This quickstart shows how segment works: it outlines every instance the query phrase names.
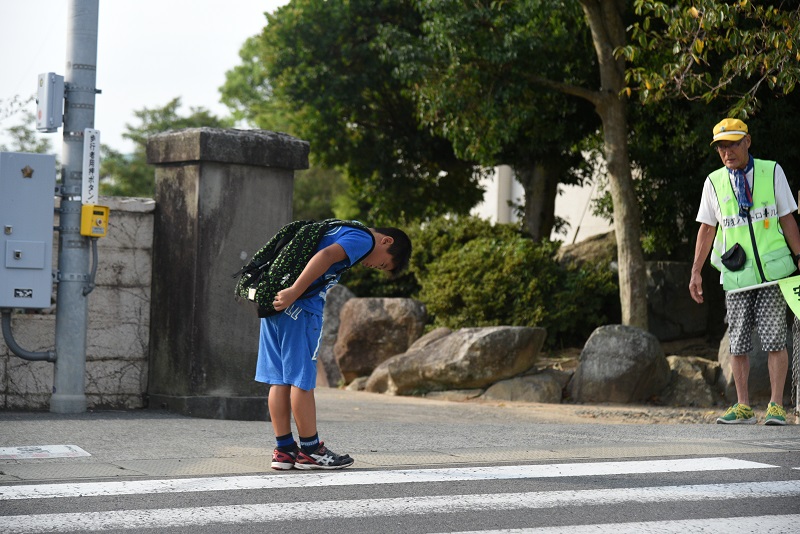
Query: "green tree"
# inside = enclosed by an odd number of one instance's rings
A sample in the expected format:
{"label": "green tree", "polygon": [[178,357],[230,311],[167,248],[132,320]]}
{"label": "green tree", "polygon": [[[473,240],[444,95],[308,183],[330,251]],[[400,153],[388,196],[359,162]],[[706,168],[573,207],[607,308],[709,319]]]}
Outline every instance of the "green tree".
{"label": "green tree", "polygon": [[341,169],[349,182],[360,212],[375,224],[448,212],[467,213],[482,197],[476,164],[457,158],[449,141],[420,126],[414,102],[403,93],[405,88],[394,75],[397,64],[382,56],[378,39],[381,26],[391,24],[417,33],[421,20],[409,1],[356,0],[344,3],[315,0],[295,0],[267,16],[267,25],[257,40],[248,40],[241,52],[243,64],[229,72],[222,92],[224,101],[240,116],[267,130],[286,123],[288,133],[311,142],[312,164],[324,167]]}
{"label": "green tree", "polygon": [[0,151],[39,153],[51,153],[53,149],[51,138],[38,135],[34,127],[36,120],[34,113],[18,107],[18,100],[13,99],[1,113],[7,118],[14,116],[18,116],[20,121],[10,126],[5,130],[6,134],[10,139],[10,144],[0,144]]}
{"label": "green tree", "polygon": [[800,56],[794,46],[800,31],[800,4],[793,2],[752,3],[747,1],[729,2],[698,1],[669,4],[636,0],[635,4],[639,18],[631,27],[631,42],[616,52],[633,63],[627,74],[630,91],[636,91],[644,105],[632,107],[631,156],[643,173],[636,183],[642,214],[645,248],[652,253],[677,250],[683,242],[689,244],[683,255],[690,255],[696,235],[695,214],[704,176],[720,165],[719,158],[708,146],[711,129],[723,116],[739,116],[746,119],[754,140],[753,151],[781,162],[794,189],[800,184],[800,158],[791,140],[791,133],[800,102],[800,96],[793,92],[798,74]]}
{"label": "green tree", "polygon": [[323,169],[317,167],[295,173],[293,201],[293,219],[319,220],[332,217],[351,218],[346,211],[336,210],[337,206],[346,205],[347,192],[348,186],[341,174],[336,171]]}
{"label": "green tree", "polygon": [[[593,64],[596,69],[593,76],[589,77],[570,71],[568,62],[559,70],[558,65],[561,56],[553,56],[553,67],[544,70],[525,73],[524,83],[588,102],[602,123],[603,151],[612,202],[619,271],[620,300],[623,324],[647,328],[647,289],[643,250],[641,242],[641,218],[632,175],[628,149],[628,116],[624,58],[615,56],[614,51],[625,46],[630,4],[624,0],[578,0],[583,12],[583,23],[589,32],[595,55]],[[570,12],[571,3],[545,0],[519,0],[526,5],[526,13],[536,14],[537,20],[568,18],[561,15]],[[424,4],[433,6],[432,11],[449,7],[469,13],[477,5],[483,9],[498,10],[514,3],[501,1],[430,0]],[[536,27],[521,26],[519,35],[520,39],[527,36],[531,54],[541,54],[545,59],[553,54],[548,48],[548,35],[535,33]],[[457,47],[470,38],[467,34],[461,41],[451,42],[444,36],[445,46]],[[453,131],[462,127],[456,120],[446,126]],[[427,29],[433,26],[426,20],[422,25]],[[475,137],[480,136],[483,132],[474,132]]]}
{"label": "green tree", "polygon": [[162,107],[153,109],[143,108],[133,113],[140,123],[136,125],[126,124],[126,131],[122,136],[134,142],[135,146],[133,154],[124,154],[103,144],[101,166],[101,181],[100,190],[102,195],[117,196],[144,197],[151,198],[155,195],[154,167],[146,163],[146,143],[150,136],[167,131],[196,127],[210,127],[225,128],[233,125],[233,120],[229,118],[218,118],[206,109],[201,107],[191,107],[189,116],[181,116],[178,112],[181,105],[180,98],[175,98]]}
{"label": "green tree", "polygon": [[530,74],[561,76],[566,71],[575,83],[586,83],[596,77],[589,31],[582,24],[583,14],[579,5],[559,2],[560,16],[555,17],[538,2],[509,2],[433,0],[415,3],[424,21],[420,35],[385,25],[383,32],[383,44],[414,97],[422,120],[452,142],[459,157],[475,160],[487,167],[507,164],[514,168],[516,178],[524,187],[523,226],[534,239],[549,238],[555,222],[555,202],[559,183],[576,183],[586,179],[588,170],[579,148],[580,141],[598,128],[598,120],[587,103],[527,82]]}
{"label": "green tree", "polygon": [[[800,3],[793,1],[754,2],[749,0],[722,2],[714,0],[693,0],[668,3],[648,0],[634,0],[635,8],[643,20],[632,25],[632,42],[618,51],[631,62],[642,63],[628,71],[628,82],[638,90],[643,101],[676,96],[708,102],[720,96],[733,100],[729,115],[747,117],[757,109],[760,89],[766,85],[770,93],[787,94],[793,91],[800,77]],[[648,61],[654,55],[659,61]]]}
{"label": "green tree", "polygon": [[299,132],[295,125],[300,122],[297,118],[292,104],[283,99],[273,97],[273,90],[263,58],[263,34],[249,37],[239,51],[240,64],[226,72],[226,82],[219,88],[222,103],[228,106],[235,120],[247,122],[267,130],[284,132],[297,136]]}
{"label": "green tree", "polygon": [[[302,137],[303,133],[296,130],[292,124],[293,113],[285,100],[272,97],[272,90],[266,75],[266,71],[259,57],[261,42],[260,36],[247,38],[239,53],[242,62],[226,73],[226,84],[220,88],[221,100],[230,109],[234,119],[256,125],[264,129],[283,132]],[[315,165],[312,158],[312,164],[308,170],[296,172],[294,181],[293,212],[295,219],[310,219],[317,220],[331,217],[348,218],[356,218],[360,216],[358,204],[352,197],[346,177],[339,171]]]}

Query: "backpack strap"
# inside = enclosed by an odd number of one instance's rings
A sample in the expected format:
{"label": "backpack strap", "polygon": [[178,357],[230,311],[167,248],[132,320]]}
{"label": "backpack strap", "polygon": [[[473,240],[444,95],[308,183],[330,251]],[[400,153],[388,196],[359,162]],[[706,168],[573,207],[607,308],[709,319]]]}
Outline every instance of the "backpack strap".
{"label": "backpack strap", "polygon": [[[345,226],[364,231],[371,237],[372,244],[368,251],[355,261],[351,261],[350,265],[337,271],[335,275],[339,276],[367,257],[374,249],[376,244],[374,236],[367,226],[357,221],[345,221],[334,219],[329,219],[324,222],[328,223],[328,229],[338,226]],[[309,298],[327,284],[326,280],[322,279],[313,283],[297,300]]]}

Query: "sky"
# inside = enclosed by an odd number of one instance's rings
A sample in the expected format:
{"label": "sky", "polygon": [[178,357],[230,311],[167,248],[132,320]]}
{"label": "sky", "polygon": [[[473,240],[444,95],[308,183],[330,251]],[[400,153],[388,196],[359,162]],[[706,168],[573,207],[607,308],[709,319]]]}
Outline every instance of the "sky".
{"label": "sky", "polygon": [[[103,93],[96,95],[95,128],[100,130],[102,143],[122,152],[131,152],[134,144],[122,138],[128,124],[139,124],[132,113],[137,109],[162,107],[176,97],[181,97],[180,114],[189,114],[191,107],[204,107],[218,116],[229,116],[228,108],[220,103],[219,87],[223,85],[226,71],[240,64],[238,52],[246,39],[261,32],[266,23],[264,12],[272,13],[290,0],[99,0],[98,40],[96,86]],[[72,0],[0,0],[0,111],[5,103],[16,96],[25,99],[35,94],[38,74],[48,72],[65,75],[68,7]],[[20,122],[19,115],[8,117],[0,113],[0,132]],[[57,133],[43,134],[50,137],[55,151],[61,152],[62,128]],[[26,107],[35,113],[36,103],[32,102]]]}

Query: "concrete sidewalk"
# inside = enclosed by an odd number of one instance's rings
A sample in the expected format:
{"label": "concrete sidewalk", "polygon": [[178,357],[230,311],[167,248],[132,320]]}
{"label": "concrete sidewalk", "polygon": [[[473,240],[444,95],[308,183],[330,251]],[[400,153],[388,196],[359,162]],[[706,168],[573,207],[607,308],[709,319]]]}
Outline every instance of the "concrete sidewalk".
{"label": "concrete sidewalk", "polygon": [[[703,455],[713,456],[800,450],[800,426],[773,427],[702,424],[606,424],[574,416],[576,408],[562,405],[492,404],[441,401],[321,388],[316,391],[320,436],[335,452],[348,453],[357,460],[353,468],[375,468],[570,461],[578,459],[608,459]],[[0,448],[60,445],[72,445],[88,453],[87,457],[0,459],[0,483],[94,479],[276,473],[269,468],[274,441],[270,424],[265,422],[212,420],[187,417],[157,410],[132,411],[96,412],[74,415],[22,412],[0,412]]]}

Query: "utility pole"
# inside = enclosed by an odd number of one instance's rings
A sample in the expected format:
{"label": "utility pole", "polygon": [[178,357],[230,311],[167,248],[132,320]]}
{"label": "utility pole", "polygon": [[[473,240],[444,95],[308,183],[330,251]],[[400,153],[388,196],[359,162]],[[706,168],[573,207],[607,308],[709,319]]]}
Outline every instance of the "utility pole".
{"label": "utility pole", "polygon": [[57,299],[55,342],[57,357],[55,364],[53,392],[49,411],[56,413],[80,413],[86,411],[85,380],[88,310],[86,288],[89,283],[90,238],[81,234],[81,199],[83,179],[84,129],[94,128],[99,0],[70,0],[68,17],[64,121],[62,155],[63,159],[59,235]]}

